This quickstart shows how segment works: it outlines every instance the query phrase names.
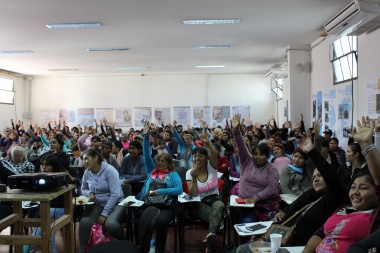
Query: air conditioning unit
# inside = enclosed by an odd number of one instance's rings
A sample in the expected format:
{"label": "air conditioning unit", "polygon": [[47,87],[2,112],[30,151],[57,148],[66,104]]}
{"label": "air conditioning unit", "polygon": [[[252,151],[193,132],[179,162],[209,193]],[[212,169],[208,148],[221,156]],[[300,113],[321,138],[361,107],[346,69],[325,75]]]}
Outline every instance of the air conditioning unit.
{"label": "air conditioning unit", "polygon": [[347,6],[326,23],[325,23],[324,27],[327,33],[336,35],[345,36],[349,35],[356,36],[360,35],[366,32],[370,32],[380,27],[380,0],[355,0]]}
{"label": "air conditioning unit", "polygon": [[286,68],[273,68],[269,70],[263,75],[267,78],[284,78],[288,76],[288,72],[287,72]]}

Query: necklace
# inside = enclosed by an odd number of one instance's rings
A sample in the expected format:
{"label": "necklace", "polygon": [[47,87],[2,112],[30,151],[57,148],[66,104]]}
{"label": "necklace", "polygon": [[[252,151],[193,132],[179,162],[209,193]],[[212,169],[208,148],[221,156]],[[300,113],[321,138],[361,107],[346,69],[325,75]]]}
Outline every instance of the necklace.
{"label": "necklace", "polygon": [[265,169],[265,168],[268,163],[267,161],[262,167],[260,167],[255,164],[256,169],[262,170]]}

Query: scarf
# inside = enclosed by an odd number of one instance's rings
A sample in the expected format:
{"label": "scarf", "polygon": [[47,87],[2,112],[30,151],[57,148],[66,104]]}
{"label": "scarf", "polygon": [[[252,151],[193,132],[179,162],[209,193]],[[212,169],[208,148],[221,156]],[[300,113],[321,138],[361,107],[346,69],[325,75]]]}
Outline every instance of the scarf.
{"label": "scarf", "polygon": [[295,167],[294,165],[288,164],[288,166],[290,169],[299,173],[302,174],[304,173],[302,169],[302,168]]}
{"label": "scarf", "polygon": [[164,169],[160,170],[156,168],[152,171],[151,176],[151,178],[154,180],[156,180],[157,177],[162,181],[165,176],[169,173],[169,170],[168,169]]}

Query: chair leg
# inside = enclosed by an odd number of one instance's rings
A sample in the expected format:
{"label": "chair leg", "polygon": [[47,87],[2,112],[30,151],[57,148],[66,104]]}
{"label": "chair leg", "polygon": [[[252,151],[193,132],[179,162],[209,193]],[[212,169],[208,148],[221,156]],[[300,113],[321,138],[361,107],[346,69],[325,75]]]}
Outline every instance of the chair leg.
{"label": "chair leg", "polygon": [[176,221],[176,223],[174,225],[174,253],[177,253],[177,239],[178,221]]}
{"label": "chair leg", "polygon": [[[14,228],[12,224],[10,227],[10,234],[13,235],[14,233]],[[13,245],[10,244],[9,247],[9,253],[12,253],[13,251]]]}

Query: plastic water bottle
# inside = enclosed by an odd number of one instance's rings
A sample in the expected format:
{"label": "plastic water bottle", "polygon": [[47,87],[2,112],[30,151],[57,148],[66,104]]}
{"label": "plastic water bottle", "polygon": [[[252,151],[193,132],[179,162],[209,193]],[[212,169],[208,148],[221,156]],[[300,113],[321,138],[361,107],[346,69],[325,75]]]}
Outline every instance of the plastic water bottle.
{"label": "plastic water bottle", "polygon": [[151,240],[150,249],[149,253],[155,253],[155,240],[153,237]]}

